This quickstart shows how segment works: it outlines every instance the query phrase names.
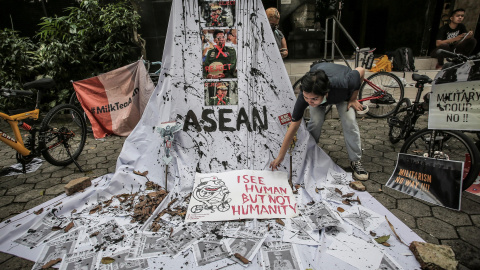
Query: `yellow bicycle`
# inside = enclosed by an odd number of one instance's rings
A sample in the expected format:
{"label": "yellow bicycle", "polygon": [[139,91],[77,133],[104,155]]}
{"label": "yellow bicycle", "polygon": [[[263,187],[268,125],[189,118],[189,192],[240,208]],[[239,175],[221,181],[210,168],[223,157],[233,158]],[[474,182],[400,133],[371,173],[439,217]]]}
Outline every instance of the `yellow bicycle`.
{"label": "yellow bicycle", "polygon": [[[35,93],[27,89],[36,89],[37,93],[35,109],[31,110],[19,109],[11,111],[7,114],[0,111],[0,118],[6,121],[10,126],[13,132],[13,137],[0,130],[0,140],[17,151],[17,159],[23,166],[23,171],[25,174],[25,165],[29,163],[33,158],[41,155],[51,164],[57,166],[65,166],[74,163],[78,167],[80,171],[83,171],[76,160],[81,153],[84,147],[86,139],[87,129],[83,113],[73,105],[67,104],[58,105],[51,109],[42,120],[39,128],[35,127],[35,123],[39,121],[40,112],[39,105],[41,100],[42,92],[53,87],[56,83],[51,79],[45,78],[28,83],[23,86],[25,90],[5,89],[0,89],[0,96],[6,98],[13,98],[21,96],[31,96]],[[23,140],[20,128],[27,132],[25,141]]]}

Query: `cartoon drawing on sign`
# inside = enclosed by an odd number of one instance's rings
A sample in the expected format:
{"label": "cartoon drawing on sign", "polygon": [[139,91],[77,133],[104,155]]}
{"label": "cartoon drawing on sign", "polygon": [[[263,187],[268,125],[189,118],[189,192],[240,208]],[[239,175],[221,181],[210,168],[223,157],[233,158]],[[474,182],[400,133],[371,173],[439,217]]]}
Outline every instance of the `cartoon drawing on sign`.
{"label": "cartoon drawing on sign", "polygon": [[165,156],[161,159],[163,159],[166,165],[168,165],[172,159],[172,156],[170,155],[170,151],[174,137],[174,133],[180,130],[181,129],[181,125],[176,123],[177,122],[169,122],[165,123],[162,123],[160,127],[157,128],[157,131],[163,139],[163,145],[165,148]]}
{"label": "cartoon drawing on sign", "polygon": [[231,198],[227,198],[227,196],[230,192],[223,181],[214,176],[210,177],[200,179],[201,183],[193,190],[193,197],[198,201],[202,203],[201,205],[194,205],[191,210],[192,213],[199,213],[206,209],[210,210],[214,213],[216,207],[220,212],[224,212],[230,209],[230,204]]}

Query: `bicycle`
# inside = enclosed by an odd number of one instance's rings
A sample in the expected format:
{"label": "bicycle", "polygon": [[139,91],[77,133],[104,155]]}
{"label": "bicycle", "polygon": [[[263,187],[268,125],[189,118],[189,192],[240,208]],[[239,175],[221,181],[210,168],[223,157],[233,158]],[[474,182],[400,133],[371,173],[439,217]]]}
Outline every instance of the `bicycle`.
{"label": "bicycle", "polygon": [[[463,180],[463,190],[467,189],[476,179],[480,171],[480,153],[472,139],[460,131],[446,130],[424,129],[417,131],[415,127],[416,122],[421,115],[425,114],[429,107],[428,94],[424,96],[424,102],[420,102],[420,97],[424,88],[424,84],[433,82],[427,75],[412,74],[412,79],[416,82],[417,94],[413,105],[408,98],[402,99],[398,104],[392,116],[387,120],[389,125],[389,138],[392,143],[396,143],[402,139],[406,140],[399,152],[441,159],[471,162],[470,170],[464,173]],[[451,63],[461,64],[479,57],[475,56],[468,58],[462,55],[452,53],[442,50],[444,54],[454,58]],[[444,65],[445,69],[453,68],[455,66],[451,65]]]}
{"label": "bicycle", "polygon": [[[146,67],[147,72],[149,72],[149,75],[153,82],[155,86],[157,85],[159,77],[161,71],[162,63],[161,61],[150,62],[149,60],[143,60],[144,63]],[[149,68],[153,66],[159,66],[159,67],[155,72],[151,73]]]}
{"label": "bicycle", "polygon": [[[359,90],[358,101],[368,107],[367,115],[376,118],[383,118],[389,116],[394,112],[398,102],[404,98],[404,86],[400,79],[394,74],[386,72],[378,72],[364,79],[362,84]],[[368,59],[374,59],[368,56],[376,49],[364,48],[357,51],[359,53],[364,55],[362,63],[362,67],[368,68],[372,62]],[[303,76],[292,85],[295,93],[299,93],[301,83]],[[330,111],[332,105],[328,105],[326,109],[326,114]],[[315,61],[312,66],[315,64],[321,61]]]}
{"label": "bicycle", "polygon": [[[81,172],[84,172],[76,160],[81,153],[84,147],[86,139],[86,124],[80,110],[74,106],[69,104],[60,104],[51,109],[42,120],[39,128],[25,122],[25,120],[35,122],[37,122],[40,116],[40,111],[39,107],[41,99],[42,92],[54,86],[55,82],[52,79],[46,78],[27,83],[22,87],[26,90],[6,89],[0,89],[0,95],[7,98],[18,96],[31,96],[35,94],[28,89],[37,89],[35,110],[26,110],[18,109],[10,112],[12,115],[0,112],[0,117],[9,124],[14,134],[13,138],[6,133],[0,130],[0,140],[17,151],[16,157],[18,162],[22,164],[23,170],[26,174],[25,165],[35,157],[43,156],[50,164],[57,166],[66,166],[74,162]],[[20,130],[20,126],[25,131],[29,133],[24,143]]]}

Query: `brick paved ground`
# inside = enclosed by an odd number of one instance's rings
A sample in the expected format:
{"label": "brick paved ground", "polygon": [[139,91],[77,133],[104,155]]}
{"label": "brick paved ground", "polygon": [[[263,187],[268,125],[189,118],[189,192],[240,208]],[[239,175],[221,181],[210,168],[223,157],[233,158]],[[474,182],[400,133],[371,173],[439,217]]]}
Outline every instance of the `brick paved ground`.
{"label": "brick paved ground", "polygon": [[[432,243],[449,245],[454,249],[457,258],[461,264],[459,269],[480,269],[480,197],[463,192],[462,205],[462,211],[456,211],[450,210],[414,199],[399,192],[384,187],[394,168],[395,161],[401,144],[393,145],[388,141],[388,132],[385,119],[358,118],[358,122],[361,128],[364,153],[363,162],[370,173],[370,180],[364,182],[368,191],[388,209],[426,241]],[[71,180],[85,175],[95,177],[103,175],[114,171],[117,157],[120,152],[125,138],[112,136],[104,140],[94,140],[90,134],[83,154],[79,158],[80,163],[87,173],[80,173],[73,164],[63,168],[53,166],[45,162],[37,172],[24,175],[5,177],[0,177],[0,221],[4,221],[22,212],[51,199],[64,192],[63,188],[64,184]],[[341,129],[337,119],[328,119],[325,123],[320,145],[332,158],[336,162],[346,170],[350,171]],[[0,269],[31,269],[33,263],[24,259],[0,252]],[[2,144],[0,148],[0,170],[15,163],[15,152]],[[0,129],[7,130],[4,124],[0,123]]]}

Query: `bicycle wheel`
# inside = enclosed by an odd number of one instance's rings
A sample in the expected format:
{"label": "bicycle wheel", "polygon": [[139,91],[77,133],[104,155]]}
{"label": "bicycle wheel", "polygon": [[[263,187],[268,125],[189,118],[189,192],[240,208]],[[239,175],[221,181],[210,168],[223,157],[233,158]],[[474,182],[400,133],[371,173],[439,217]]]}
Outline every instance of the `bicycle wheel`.
{"label": "bicycle wheel", "polygon": [[[86,123],[87,127],[87,132],[91,133],[92,131],[92,126],[89,119],[88,118],[81,105],[75,92],[74,91],[70,98],[69,104],[76,106],[82,113]],[[76,123],[79,124],[81,123],[77,120]]]}
{"label": "bicycle wheel", "polygon": [[388,120],[389,130],[389,139],[392,144],[398,143],[401,139],[405,138],[405,134],[407,129],[410,125],[410,120],[412,113],[412,111],[408,109],[411,105],[411,101],[407,98],[403,98],[397,105],[393,114]]}
{"label": "bicycle wheel", "polygon": [[52,164],[58,166],[65,166],[72,163],[81,153],[85,145],[87,129],[83,114],[78,108],[70,104],[62,104],[55,107],[50,111],[48,113],[42,122],[40,130],[40,145],[42,150],[42,154],[45,159]]}
{"label": "bicycle wheel", "polygon": [[412,135],[404,144],[401,149],[401,153],[405,153],[422,156],[459,161],[465,161],[468,154],[471,159],[471,166],[469,172],[463,176],[463,190],[467,189],[475,180],[479,173],[480,167],[480,155],[478,150],[472,140],[463,133],[455,131],[423,129]]}
{"label": "bicycle wheel", "polygon": [[394,112],[395,108],[398,103],[404,96],[404,88],[403,84],[397,76],[391,73],[383,72],[378,72],[368,77],[362,84],[359,91],[359,100],[367,98],[371,98],[370,100],[366,100],[361,102],[369,107],[368,115],[375,118],[383,118],[390,115]]}

